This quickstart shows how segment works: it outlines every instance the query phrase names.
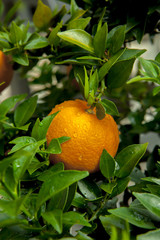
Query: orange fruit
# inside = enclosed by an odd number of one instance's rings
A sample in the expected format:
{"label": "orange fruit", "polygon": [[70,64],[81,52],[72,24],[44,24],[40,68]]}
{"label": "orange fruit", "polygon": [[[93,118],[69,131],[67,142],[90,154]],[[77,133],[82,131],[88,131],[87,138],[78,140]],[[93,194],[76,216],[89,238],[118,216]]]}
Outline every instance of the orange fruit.
{"label": "orange fruit", "polygon": [[[2,51],[0,51],[0,92],[4,90],[7,86],[9,86],[10,83],[12,79],[13,75],[13,71],[12,64],[10,62],[10,56],[5,55]],[[1,85],[1,83],[2,83],[4,84]]]}
{"label": "orange fruit", "polygon": [[48,145],[53,138],[58,138],[63,136],[67,136],[71,138],[71,139],[61,144],[62,150],[61,154],[50,155],[50,159],[51,163],[56,163],[60,161],[64,163],[66,169],[85,170],[91,173],[99,170],[99,165],[100,157],[102,153],[103,149],[106,149],[110,155],[114,157],[117,151],[119,143],[119,133],[116,122],[114,121],[113,117],[107,114],[101,121],[96,117],[95,110],[92,114],[85,111],[89,108],[86,101],[78,100],[69,100],[55,106],[52,110],[49,115],[54,113],[60,111],[55,117],[52,121],[47,132],[46,139],[47,137],[47,143]]}

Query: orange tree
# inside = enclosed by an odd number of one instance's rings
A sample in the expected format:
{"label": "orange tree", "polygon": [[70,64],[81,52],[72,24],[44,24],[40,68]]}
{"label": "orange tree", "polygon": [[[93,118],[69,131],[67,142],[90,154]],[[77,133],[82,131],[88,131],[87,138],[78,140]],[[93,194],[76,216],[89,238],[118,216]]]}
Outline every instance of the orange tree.
{"label": "orange tree", "polygon": [[[32,92],[28,97],[25,93],[10,97],[0,102],[0,239],[33,239],[37,240],[44,239],[48,240],[57,239],[94,239],[127,240],[160,239],[160,186],[159,147],[157,143],[152,151],[147,148],[148,143],[140,143],[141,134],[152,132],[159,134],[160,130],[159,97],[160,85],[160,56],[157,52],[155,59],[147,60],[141,56],[146,50],[129,48],[127,43],[134,40],[140,43],[146,32],[151,37],[158,33],[159,15],[159,1],[145,1],[144,5],[139,5],[138,1],[122,1],[66,0],[67,10],[64,4],[61,9],[53,9],[41,0],[37,0],[31,21],[19,18],[18,12],[22,2],[18,1],[6,12],[4,3],[0,1],[0,12],[3,17],[0,26],[0,51],[11,56],[14,71],[19,71],[21,77],[30,79],[27,84],[40,86],[40,90]],[[101,147],[98,164],[94,173],[83,164],[83,169],[78,167],[81,155],[77,155],[76,151],[83,154],[83,159],[91,165],[96,156],[99,146]],[[139,62],[139,70],[136,76],[129,80],[133,65],[137,58]],[[120,142],[117,152],[118,138],[113,143],[109,136],[117,131],[116,120],[120,133]],[[77,98],[85,100],[85,107],[74,107]],[[74,161],[74,169],[64,169],[66,162]],[[136,111],[131,107],[133,102],[139,102],[139,107]],[[73,121],[75,112],[78,116],[78,122]],[[111,120],[107,123],[103,124],[108,115]],[[7,78],[7,73],[2,78],[4,83]],[[114,153],[110,152],[108,146],[114,149]],[[146,121],[147,113],[151,117]],[[57,159],[51,165],[52,159]],[[38,73],[33,77],[32,72]],[[55,108],[56,103],[60,106]],[[145,170],[141,169],[144,164]]]}

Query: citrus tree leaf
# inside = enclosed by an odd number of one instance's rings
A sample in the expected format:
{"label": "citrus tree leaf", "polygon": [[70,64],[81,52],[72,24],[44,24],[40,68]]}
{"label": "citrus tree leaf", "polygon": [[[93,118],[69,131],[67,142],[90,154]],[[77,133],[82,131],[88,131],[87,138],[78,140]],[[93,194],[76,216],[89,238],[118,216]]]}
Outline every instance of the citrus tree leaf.
{"label": "citrus tree leaf", "polygon": [[40,0],[38,0],[38,2],[36,10],[33,16],[33,21],[36,27],[41,28],[42,28],[49,24],[50,21],[52,17],[52,13],[51,9]]}
{"label": "citrus tree leaf", "polygon": [[55,113],[46,117],[40,122],[40,121],[41,120],[37,119],[33,127],[32,131],[31,136],[34,138],[38,141],[46,138],[47,131],[53,119],[58,113],[58,112]]}
{"label": "citrus tree leaf", "polygon": [[67,30],[75,29],[79,29],[84,30],[89,23],[91,19],[91,17],[87,17],[87,18],[74,19],[67,24]]}
{"label": "citrus tree leaf", "polygon": [[118,26],[114,28],[108,33],[107,42],[107,48],[111,54],[113,54],[117,52],[121,47],[124,42],[125,38],[125,34],[126,26],[124,25],[120,25],[122,26]]}
{"label": "citrus tree leaf", "polygon": [[117,62],[120,57],[124,52],[126,49],[121,49],[123,50],[120,50],[114,55],[105,63],[104,64],[99,70],[99,80],[101,81],[106,75],[109,71],[112,66]]}
{"label": "citrus tree leaf", "polygon": [[107,210],[111,213],[116,216],[121,218],[126,221],[127,221],[132,224],[138,227],[146,229],[153,229],[155,228],[154,224],[150,221],[149,221],[147,217],[145,217],[139,213],[134,210],[133,210],[130,208],[124,207],[122,207],[120,208]]}
{"label": "citrus tree leaf", "polygon": [[55,173],[48,179],[44,182],[42,186],[38,195],[36,205],[36,209],[38,210],[41,205],[46,201],[50,199],[51,197],[64,189],[68,187],[79,180],[88,176],[88,172],[87,171],[65,170],[67,171],[63,171]]}
{"label": "citrus tree leaf", "polygon": [[52,211],[42,213],[42,216],[48,224],[52,225],[52,226],[60,235],[62,232],[62,210],[60,209],[55,209]]}
{"label": "citrus tree leaf", "polygon": [[71,211],[64,213],[63,216],[63,223],[71,226],[75,224],[79,224],[84,226],[91,227],[91,224],[89,223],[88,222],[84,217],[83,215],[77,212]]}
{"label": "citrus tree leaf", "polygon": [[117,108],[113,101],[111,101],[107,99],[102,99],[101,104],[104,106],[105,110],[106,113],[114,116],[119,116],[119,113]]}
{"label": "citrus tree leaf", "polygon": [[58,36],[57,35],[57,34],[60,30],[62,28],[63,22],[61,22],[63,21],[59,22],[55,28],[53,28],[53,29],[49,35],[48,40],[51,45],[56,46]]}
{"label": "citrus tree leaf", "polygon": [[15,106],[17,103],[25,98],[27,94],[20,94],[22,95],[17,95],[10,97],[3,101],[0,105],[0,116],[5,116],[9,111],[10,110],[15,107]]}
{"label": "citrus tree leaf", "polygon": [[29,64],[28,54],[24,52],[25,53],[22,52],[20,53],[14,54],[12,57],[13,61],[16,62],[21,65],[28,66]]}
{"label": "citrus tree leaf", "polygon": [[153,194],[149,193],[133,193],[134,195],[141,203],[142,204],[152,213],[157,216],[160,217],[160,206],[159,208],[160,197],[157,196]]}
{"label": "citrus tree leaf", "polygon": [[93,43],[96,56],[101,57],[99,58],[103,57],[106,47],[106,42],[107,38],[108,28],[107,23],[104,23],[104,24],[96,33],[93,40]]}
{"label": "citrus tree leaf", "polygon": [[85,197],[86,198],[91,201],[93,201],[101,197],[101,191],[100,189],[95,182],[87,179],[84,179],[78,182],[78,186],[81,192]]}
{"label": "citrus tree leaf", "polygon": [[137,236],[137,240],[159,240],[160,238],[160,230],[158,229],[159,230],[150,231],[144,234],[139,235]]}
{"label": "citrus tree leaf", "polygon": [[77,45],[82,48],[92,53],[94,53],[93,43],[93,39],[92,36],[83,30],[79,29],[72,29],[74,30],[69,30],[62,32],[58,33],[57,35],[64,40],[70,43]]}
{"label": "citrus tree leaf", "polygon": [[117,155],[115,159],[118,164],[118,168],[115,173],[117,177],[122,178],[129,176],[133,169],[144,154],[146,150],[148,143],[144,143],[146,144],[134,144],[129,146],[125,148]]}
{"label": "citrus tree leaf", "polygon": [[104,106],[100,103],[102,102],[98,102],[97,104],[96,102],[96,115],[99,120],[102,120],[105,116],[106,115]]}
{"label": "citrus tree leaf", "polygon": [[20,126],[22,126],[30,119],[34,112],[36,108],[37,104],[38,96],[34,96],[32,97],[28,99],[27,99],[18,106],[15,110],[14,115],[14,119],[15,125],[19,127]]}
{"label": "citrus tree leaf", "polygon": [[[107,76],[107,85],[109,89],[119,88],[119,87],[123,86],[123,85],[128,79],[131,73],[132,69],[135,60],[133,57],[132,59],[126,60],[122,60],[115,63],[110,70]],[[118,75],[118,79],[117,77]]]}
{"label": "citrus tree leaf", "polygon": [[115,161],[113,157],[104,149],[101,156],[100,161],[100,168],[101,172],[104,176],[105,177],[108,179],[109,179],[114,176],[115,166]]}

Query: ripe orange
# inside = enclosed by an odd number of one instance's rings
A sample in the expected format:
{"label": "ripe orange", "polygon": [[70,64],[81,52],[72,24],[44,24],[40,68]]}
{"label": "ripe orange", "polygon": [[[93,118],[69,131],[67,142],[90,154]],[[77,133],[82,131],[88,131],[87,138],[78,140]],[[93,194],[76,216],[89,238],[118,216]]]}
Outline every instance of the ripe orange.
{"label": "ripe orange", "polygon": [[[10,62],[10,57],[6,55],[1,51],[0,50],[0,92],[4,90],[10,83],[12,79],[13,75],[13,71],[12,64]],[[1,83],[2,83],[4,84],[1,85]]]}
{"label": "ripe orange", "polygon": [[60,111],[52,121],[48,130],[47,135],[47,143],[48,145],[53,138],[58,138],[64,136],[68,136],[72,138],[66,142],[62,143],[62,153],[60,154],[50,155],[50,159],[51,163],[56,163],[60,161],[64,163],[66,169],[85,170],[91,173],[99,170],[99,165],[100,157],[102,153],[103,149],[106,149],[110,155],[115,156],[118,148],[119,142],[119,132],[115,121],[110,115],[106,114],[105,118],[101,120],[97,118],[94,109],[94,114],[89,113],[85,110],[89,108],[86,101],[78,100],[73,101],[69,100],[62,103],[53,108],[50,114]]}

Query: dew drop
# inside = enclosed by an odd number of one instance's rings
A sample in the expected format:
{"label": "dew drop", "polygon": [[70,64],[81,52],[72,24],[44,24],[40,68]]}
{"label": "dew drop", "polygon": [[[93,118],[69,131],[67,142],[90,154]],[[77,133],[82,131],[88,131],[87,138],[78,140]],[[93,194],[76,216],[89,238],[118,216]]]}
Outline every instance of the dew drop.
{"label": "dew drop", "polygon": [[43,125],[42,121],[41,123],[40,121],[39,126],[42,127]]}
{"label": "dew drop", "polygon": [[76,137],[77,137],[77,133],[74,133],[73,136]]}

